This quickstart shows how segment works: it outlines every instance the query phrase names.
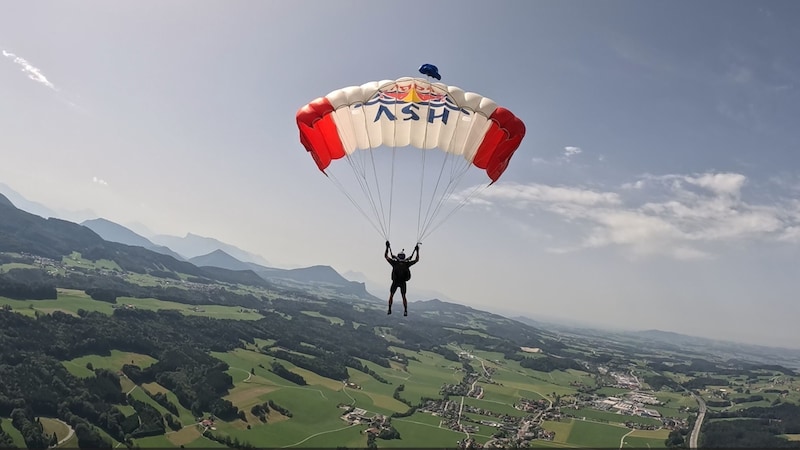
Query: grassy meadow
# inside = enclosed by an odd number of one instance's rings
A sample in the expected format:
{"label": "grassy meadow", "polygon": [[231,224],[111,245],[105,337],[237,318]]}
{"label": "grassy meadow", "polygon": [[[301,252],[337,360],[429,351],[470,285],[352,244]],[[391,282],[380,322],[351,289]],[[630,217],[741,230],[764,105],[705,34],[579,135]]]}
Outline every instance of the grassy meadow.
{"label": "grassy meadow", "polygon": [[33,317],[38,312],[48,314],[58,311],[77,316],[79,310],[112,314],[115,307],[124,307],[129,304],[132,308],[155,311],[163,309],[177,310],[184,314],[210,317],[219,319],[258,320],[264,316],[249,309],[233,306],[211,305],[201,305],[196,308],[191,305],[149,298],[118,297],[115,305],[110,303],[93,300],[84,291],[58,288],[56,300],[17,300],[0,297],[0,305],[8,305],[16,312]]}
{"label": "grassy meadow", "polygon": [[0,427],[4,431],[11,436],[12,439],[15,446],[22,449],[26,448],[25,442],[21,433],[12,424],[10,417],[0,417]]}
{"label": "grassy meadow", "polygon": [[88,355],[61,362],[68,371],[77,377],[82,378],[94,376],[93,372],[87,368],[90,363],[95,370],[101,368],[119,372],[125,364],[133,364],[143,368],[150,366],[158,360],[149,356],[136,353],[112,350],[110,355],[106,356],[98,355]]}

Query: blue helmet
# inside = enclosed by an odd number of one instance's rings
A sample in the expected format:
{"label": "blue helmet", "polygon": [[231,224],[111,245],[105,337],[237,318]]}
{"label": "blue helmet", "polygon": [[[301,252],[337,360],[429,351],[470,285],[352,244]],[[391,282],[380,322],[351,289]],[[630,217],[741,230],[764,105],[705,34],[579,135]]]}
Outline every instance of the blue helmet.
{"label": "blue helmet", "polygon": [[400,260],[404,260],[406,256],[402,251],[401,253],[397,254],[397,258]]}

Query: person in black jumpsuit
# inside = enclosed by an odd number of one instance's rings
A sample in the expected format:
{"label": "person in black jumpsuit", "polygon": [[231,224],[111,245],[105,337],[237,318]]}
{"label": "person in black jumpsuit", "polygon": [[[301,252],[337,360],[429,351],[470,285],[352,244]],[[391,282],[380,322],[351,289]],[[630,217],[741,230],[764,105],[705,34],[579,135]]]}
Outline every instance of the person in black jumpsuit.
{"label": "person in black jumpsuit", "polygon": [[401,251],[396,257],[391,254],[390,243],[386,240],[386,248],[384,256],[387,261],[392,266],[390,294],[388,301],[388,310],[387,315],[392,313],[393,296],[399,287],[402,297],[404,309],[404,316],[407,316],[407,300],[406,296],[407,288],[407,281],[411,279],[410,267],[419,261],[419,244],[416,245],[410,259],[406,259],[405,254]]}

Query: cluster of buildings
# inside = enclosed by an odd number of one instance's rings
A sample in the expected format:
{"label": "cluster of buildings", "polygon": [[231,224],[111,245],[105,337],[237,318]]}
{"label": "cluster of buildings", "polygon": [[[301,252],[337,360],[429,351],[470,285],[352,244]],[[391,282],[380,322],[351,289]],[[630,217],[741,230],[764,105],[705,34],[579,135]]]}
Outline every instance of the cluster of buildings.
{"label": "cluster of buildings", "polygon": [[344,381],[345,386],[352,389],[360,390],[362,389],[361,386],[356,383],[349,381]]}
{"label": "cluster of buildings", "polygon": [[351,406],[341,404],[338,408],[346,410],[346,413],[341,416],[341,419],[348,423],[348,425],[370,423],[375,414],[369,412],[362,408],[355,408]]}
{"label": "cluster of buildings", "polygon": [[366,425],[367,429],[364,431],[368,434],[375,435],[379,435],[382,430],[391,428],[391,426],[389,417],[383,415],[370,412],[362,408],[357,408],[343,404],[338,407],[347,411],[340,418],[349,425]]}
{"label": "cluster of buildings", "polygon": [[[660,412],[655,409],[645,407],[645,404],[632,395],[626,398],[612,397],[601,398],[596,400],[592,403],[593,407],[599,410],[616,412],[620,414],[641,416],[644,417],[661,418]],[[661,403],[656,400],[657,404]]]}
{"label": "cluster of buildings", "polygon": [[609,375],[614,378],[615,382],[614,388],[615,387],[621,388],[625,389],[636,390],[641,388],[641,383],[635,375],[631,374],[624,374],[616,372],[609,372]]}
{"label": "cluster of buildings", "polygon": [[516,404],[514,404],[515,409],[528,412],[534,412],[545,411],[550,405],[550,401],[543,399],[534,400],[525,398],[521,398]]}

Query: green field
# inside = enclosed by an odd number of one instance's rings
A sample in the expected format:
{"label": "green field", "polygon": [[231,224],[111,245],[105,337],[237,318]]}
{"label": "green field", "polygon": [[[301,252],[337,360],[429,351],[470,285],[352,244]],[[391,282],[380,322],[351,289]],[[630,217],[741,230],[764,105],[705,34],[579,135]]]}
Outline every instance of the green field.
{"label": "green field", "polygon": [[0,427],[8,434],[12,437],[14,444],[17,447],[22,449],[26,448],[25,442],[21,433],[13,426],[10,418],[6,417],[2,417],[0,420]]}
{"label": "green field", "polygon": [[150,356],[129,352],[124,352],[112,350],[110,355],[106,356],[96,355],[89,355],[62,362],[69,372],[78,377],[89,377],[94,375],[92,371],[87,368],[87,364],[91,363],[94,369],[99,369],[101,368],[116,371],[121,370],[124,364],[133,364],[143,368],[148,367],[157,361]]}
{"label": "green field", "polygon": [[[122,412],[125,416],[129,416],[137,413],[135,410],[132,406],[128,405],[116,404],[114,406]],[[125,390],[123,386],[123,392],[128,392],[130,389]]]}
{"label": "green field", "polygon": [[[554,399],[553,394],[564,396],[576,394],[577,390],[569,385],[560,385],[551,380],[547,380],[537,375],[542,373],[520,367],[518,362],[514,361],[506,361],[505,365],[497,365],[493,363],[486,363],[487,367],[491,365],[497,368],[497,370],[492,377],[500,386],[514,388],[522,392],[532,393],[538,395],[531,397],[534,399],[541,398]],[[490,392],[493,385],[484,385],[484,389]]]}
{"label": "green field", "polygon": [[302,313],[312,317],[319,317],[327,319],[330,323],[336,325],[340,325],[344,323],[342,319],[337,317],[327,316],[315,311],[301,311]]}
{"label": "green field", "polygon": [[546,430],[555,432],[553,442],[572,447],[611,448],[619,448],[621,438],[632,430],[623,426],[607,424],[588,420],[562,419],[562,421],[545,421],[542,426]]}
{"label": "green field", "polygon": [[669,430],[665,429],[661,429],[657,430],[635,430],[630,434],[624,438],[623,448],[666,448],[665,442],[669,435]]}
{"label": "green field", "polygon": [[70,429],[68,425],[58,420],[51,418],[44,417],[40,417],[39,420],[42,425],[43,430],[44,434],[50,436],[55,433],[56,436],[59,441],[69,436]]}
{"label": "green field", "polygon": [[554,432],[555,434],[553,441],[555,443],[567,444],[574,422],[573,419],[568,418],[557,421],[543,421],[542,426],[543,429]]}
{"label": "green field", "polygon": [[631,415],[618,414],[614,412],[603,411],[587,408],[576,409],[562,409],[562,413],[574,416],[579,420],[583,418],[612,423],[619,423],[632,422],[647,425],[661,426],[661,421],[654,418]]}
{"label": "green field", "polygon": [[101,269],[112,270],[120,272],[124,272],[122,270],[116,262],[109,260],[102,259],[95,261],[84,259],[79,252],[72,252],[71,255],[62,257],[62,264],[67,267],[79,267],[85,269]]}
{"label": "green field", "polygon": [[53,300],[17,300],[0,297],[0,305],[8,305],[16,312],[31,316],[37,311],[48,314],[57,311],[75,315],[81,310],[99,312],[106,314],[113,314],[114,306],[122,307],[129,304],[132,308],[155,311],[162,309],[177,310],[184,314],[211,317],[221,319],[258,320],[264,316],[249,309],[233,306],[211,305],[191,305],[149,298],[118,297],[116,305],[91,299],[85,292],[79,290],[59,289],[57,299]]}
{"label": "green field", "polygon": [[31,264],[19,263],[7,263],[5,264],[0,264],[0,273],[7,272],[13,269],[36,269],[39,267]]}
{"label": "green field", "polygon": [[[419,421],[414,420],[414,415],[408,418],[393,419],[392,424],[399,432],[401,439],[391,440],[376,440],[379,448],[429,448],[433,447],[450,448],[455,448],[458,440],[463,439],[467,436],[464,433],[442,428]],[[470,435],[481,443],[485,443],[488,437],[480,435]]]}
{"label": "green field", "polygon": [[585,420],[574,420],[567,442],[567,443],[575,446],[599,448],[619,448],[621,438],[631,430],[622,426],[613,425]]}
{"label": "green field", "polygon": [[[176,395],[171,391],[156,383],[151,383],[142,386],[140,389],[135,389],[133,392],[137,393],[145,390],[151,394],[155,394],[157,392],[162,392],[167,396],[168,400],[176,406],[179,413],[177,417],[180,423],[185,426],[193,424],[197,422],[196,419],[189,409],[183,406],[179,401]],[[159,405],[158,404],[158,409],[162,411],[162,413],[167,410]],[[148,403],[155,402],[145,393],[148,398]]]}
{"label": "green field", "polygon": [[[445,359],[440,355],[425,351],[414,353],[394,347],[390,347],[391,350],[416,357],[419,361],[410,360],[406,372],[399,370],[381,368],[375,367],[374,370],[394,385],[405,384],[405,389],[400,395],[414,404],[418,403],[422,397],[439,398],[441,386],[446,383],[457,384],[463,377],[463,372],[456,372],[455,368],[461,368],[460,364]],[[404,412],[407,408],[404,404],[402,409]]]}

